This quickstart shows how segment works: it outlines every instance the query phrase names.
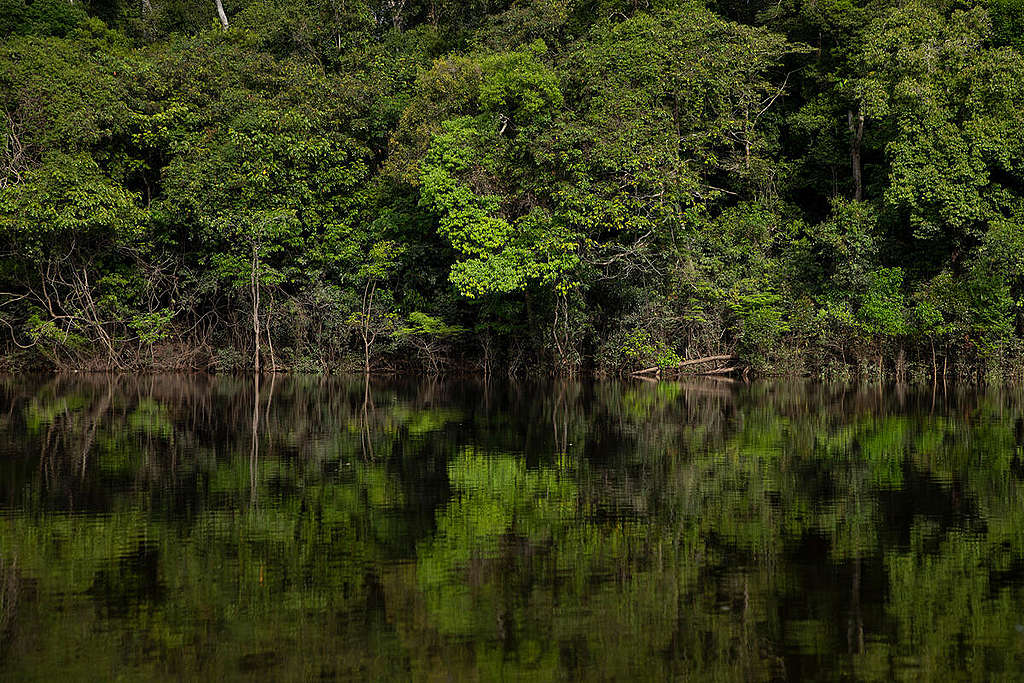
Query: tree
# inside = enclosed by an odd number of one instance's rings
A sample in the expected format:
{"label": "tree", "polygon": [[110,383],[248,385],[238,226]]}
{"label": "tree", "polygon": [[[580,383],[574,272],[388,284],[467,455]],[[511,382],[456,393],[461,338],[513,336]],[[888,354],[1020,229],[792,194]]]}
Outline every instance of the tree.
{"label": "tree", "polygon": [[443,354],[448,343],[451,338],[466,331],[465,328],[446,324],[443,320],[418,311],[410,313],[404,326],[400,327],[393,333],[396,338],[408,340],[427,361],[431,372],[439,375],[443,366]]}
{"label": "tree", "polygon": [[219,21],[221,25],[222,30],[226,31],[229,27],[228,19],[223,6],[222,0],[215,0],[216,9]]}
{"label": "tree", "polygon": [[372,244],[364,264],[359,268],[358,276],[362,284],[361,308],[349,316],[349,325],[354,328],[362,343],[364,360],[364,374],[369,375],[371,371],[372,348],[380,335],[393,333],[397,327],[398,319],[392,308],[393,301],[391,292],[383,289],[394,272],[403,249],[393,241],[383,240]]}

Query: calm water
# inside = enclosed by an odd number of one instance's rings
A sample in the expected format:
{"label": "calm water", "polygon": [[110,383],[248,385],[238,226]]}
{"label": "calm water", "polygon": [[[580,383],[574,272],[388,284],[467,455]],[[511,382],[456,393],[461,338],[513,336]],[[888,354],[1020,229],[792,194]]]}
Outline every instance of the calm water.
{"label": "calm water", "polygon": [[547,384],[395,383],[329,379],[249,379],[96,377],[83,379],[0,379],[0,680],[214,679],[687,679],[722,680],[1018,678],[1024,665],[1024,393],[824,387],[810,384]]}

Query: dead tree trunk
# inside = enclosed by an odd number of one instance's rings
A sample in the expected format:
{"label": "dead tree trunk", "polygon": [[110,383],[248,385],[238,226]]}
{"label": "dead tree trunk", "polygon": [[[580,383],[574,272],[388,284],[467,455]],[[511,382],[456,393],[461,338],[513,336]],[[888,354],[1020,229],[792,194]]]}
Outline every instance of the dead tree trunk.
{"label": "dead tree trunk", "polygon": [[226,31],[229,27],[229,22],[222,3],[222,0],[215,0],[217,13],[222,29]]}

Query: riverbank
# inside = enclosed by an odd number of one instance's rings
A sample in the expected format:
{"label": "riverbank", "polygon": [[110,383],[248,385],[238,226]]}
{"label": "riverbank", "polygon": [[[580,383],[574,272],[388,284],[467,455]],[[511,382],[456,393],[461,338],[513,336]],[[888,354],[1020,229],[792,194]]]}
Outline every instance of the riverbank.
{"label": "riverbank", "polygon": [[[684,359],[672,365],[647,365],[643,363],[617,367],[600,367],[590,358],[570,370],[542,358],[509,360],[497,353],[489,361],[481,356],[451,354],[434,359],[433,365],[411,353],[382,355],[371,359],[370,371],[373,376],[430,376],[516,378],[520,379],[562,377],[618,378],[651,381],[706,377],[737,381],[777,378],[806,378],[834,382],[880,381],[916,384],[942,382],[996,383],[1024,381],[1024,356],[997,353],[987,357],[950,355],[901,354],[894,357],[867,356],[842,360],[822,350],[807,350],[769,359],[747,359],[732,352]],[[230,348],[211,352],[183,352],[179,345],[158,345],[132,362],[111,363],[107,354],[83,354],[74,360],[65,358],[55,363],[52,357],[24,350],[0,356],[0,372],[10,374],[29,372],[47,374],[74,373],[124,373],[133,374],[176,373],[229,374],[253,372],[254,364],[246,351]],[[262,359],[261,374],[312,374],[344,376],[365,374],[366,359],[353,353],[334,354],[330,360],[310,354],[296,357],[286,349],[283,355]]]}

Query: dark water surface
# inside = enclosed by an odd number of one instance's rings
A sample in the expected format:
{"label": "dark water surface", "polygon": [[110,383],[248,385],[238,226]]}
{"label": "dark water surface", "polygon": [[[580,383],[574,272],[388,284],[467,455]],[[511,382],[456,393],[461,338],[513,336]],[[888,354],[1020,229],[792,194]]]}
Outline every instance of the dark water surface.
{"label": "dark water surface", "polygon": [[252,378],[0,378],[0,680],[251,679],[655,680],[1017,679],[1024,667],[1024,394],[1015,389],[985,391],[831,387],[799,383],[707,384],[376,382],[312,378],[264,380],[257,391]]}

